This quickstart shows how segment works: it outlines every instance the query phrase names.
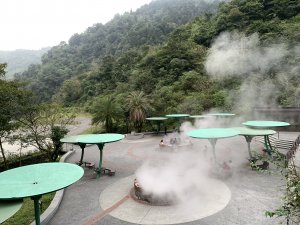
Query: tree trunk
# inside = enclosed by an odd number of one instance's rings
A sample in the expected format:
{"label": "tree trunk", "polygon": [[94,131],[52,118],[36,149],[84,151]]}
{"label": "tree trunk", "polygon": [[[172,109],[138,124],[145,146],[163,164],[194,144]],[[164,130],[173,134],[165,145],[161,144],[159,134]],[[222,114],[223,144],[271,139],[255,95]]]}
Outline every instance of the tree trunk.
{"label": "tree trunk", "polygon": [[0,147],[3,159],[4,163],[6,169],[8,169],[6,158],[4,152],[4,150],[2,144],[2,140],[0,137]]}

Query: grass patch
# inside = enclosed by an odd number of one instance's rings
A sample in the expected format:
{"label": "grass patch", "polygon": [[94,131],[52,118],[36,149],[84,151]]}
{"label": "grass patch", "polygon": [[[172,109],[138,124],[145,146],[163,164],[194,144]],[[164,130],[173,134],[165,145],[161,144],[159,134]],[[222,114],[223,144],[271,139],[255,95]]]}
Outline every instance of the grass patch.
{"label": "grass patch", "polygon": [[[23,205],[19,211],[13,216],[7,220],[3,223],[0,225],[28,225],[35,220],[34,213],[34,201],[29,198],[25,198],[23,202]],[[53,193],[46,194],[42,196],[42,213],[47,209],[51,202],[56,192],[51,192]]]}

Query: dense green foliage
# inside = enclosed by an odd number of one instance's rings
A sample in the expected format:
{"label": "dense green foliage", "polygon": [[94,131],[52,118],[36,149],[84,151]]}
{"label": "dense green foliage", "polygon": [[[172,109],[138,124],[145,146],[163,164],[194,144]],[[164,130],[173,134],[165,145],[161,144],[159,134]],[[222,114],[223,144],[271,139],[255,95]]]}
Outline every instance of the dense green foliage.
{"label": "dense green foliage", "polygon": [[145,121],[147,113],[151,112],[152,108],[151,107],[151,100],[146,97],[143,91],[139,92],[131,92],[126,99],[125,102],[126,103],[125,108],[128,112],[129,120],[133,122],[133,125],[135,129],[139,132],[141,132],[143,126],[143,122]]}
{"label": "dense green foliage", "polygon": [[71,124],[75,117],[75,115],[72,110],[66,109],[62,109],[60,105],[54,104],[35,104],[35,102],[31,101],[26,108],[23,114],[16,118],[17,121],[20,126],[18,129],[18,135],[15,135],[15,138],[19,141],[23,142],[27,145],[35,147],[39,151],[44,153],[47,155],[48,161],[55,162],[62,150],[62,144],[59,140],[62,138],[68,133],[67,124]]}
{"label": "dense green foliage", "polygon": [[12,79],[14,74],[23,72],[32,64],[36,64],[41,63],[41,58],[43,54],[47,52],[50,48],[42,48],[44,49],[36,50],[26,50],[20,49],[13,51],[0,51],[0,63],[4,63],[3,62],[7,63],[6,76],[7,79]]}
{"label": "dense green foliage", "polygon": [[[90,108],[94,100],[109,95],[113,95],[121,105],[125,104],[126,98],[134,91],[143,91],[152,102],[150,106],[154,109],[149,111],[147,116],[178,112],[196,114],[214,108],[226,110],[233,110],[236,104],[240,101],[239,110],[243,110],[247,101],[238,100],[237,96],[247,92],[251,83],[257,84],[257,90],[253,90],[257,97],[264,96],[264,104],[272,103],[287,106],[298,106],[300,95],[299,59],[300,27],[299,2],[294,0],[236,0],[221,3],[215,13],[213,9],[214,5],[203,8],[199,1],[179,1],[162,0],[152,2],[149,6],[145,6],[135,12],[126,13],[121,16],[117,16],[111,21],[105,25],[98,24],[89,28],[82,34],[76,34],[70,38],[69,44],[64,43],[51,49],[43,58],[41,65],[32,66],[20,77],[29,82],[29,87],[38,92],[42,100],[56,100],[67,106],[77,104]],[[246,45],[244,51],[237,54],[236,58],[225,63],[229,64],[244,54],[252,54],[252,59],[244,58],[245,72],[238,71],[242,76],[231,70],[221,79],[216,79],[207,71],[206,64],[208,58],[213,51],[219,51],[223,48],[214,46],[220,41],[220,37],[228,41]],[[130,109],[124,109],[125,122],[129,114]],[[276,93],[264,93],[272,86]],[[221,72],[227,65],[219,65]],[[279,55],[277,60],[271,58],[275,55]],[[189,22],[196,14],[200,15]],[[273,60],[268,63],[267,56]],[[251,67],[248,72],[247,66]]]}
{"label": "dense green foliage", "polygon": [[[13,81],[7,81],[0,78],[0,106],[1,104],[0,111],[0,144],[1,156],[3,159],[6,168],[7,167],[5,153],[5,151],[2,144],[3,144],[4,140],[9,138],[8,137],[19,127],[15,120],[23,114],[27,99],[29,93],[21,88],[21,84],[17,82]],[[0,64],[0,75],[4,76],[6,64]]]}
{"label": "dense green foliage", "polygon": [[[17,76],[28,84],[28,88],[36,92],[41,101],[56,101],[66,106],[79,105],[92,113],[94,122],[103,124],[107,131],[115,131],[122,132],[130,126],[129,119],[133,128],[141,131],[145,116],[156,116],[174,113],[185,113],[198,114],[211,109],[251,111],[253,106],[269,105],[300,106],[300,3],[296,0],[233,0],[229,2],[222,2],[215,11],[216,3],[210,5],[199,0],[156,0],[134,12],[130,12],[117,16],[105,25],[97,24],[87,29],[84,33],[73,35],[68,42],[54,47],[42,57],[42,63],[30,66],[28,70]],[[213,55],[215,60],[210,72],[206,65]],[[299,196],[299,180],[297,176],[297,190]],[[232,65],[239,69],[228,68]],[[237,52],[236,47],[243,50]],[[243,93],[245,98],[239,98]],[[228,57],[231,53],[234,57]]]}
{"label": "dense green foliage", "polygon": [[[68,82],[62,85],[65,80],[79,76],[83,76],[98,68],[99,62],[103,60],[101,64],[106,64],[106,66],[98,72],[105,73],[105,77],[100,78],[99,82],[109,76],[110,67],[109,63],[114,63],[115,58],[122,57],[122,62],[119,62],[121,67],[126,67],[118,69],[126,69],[127,60],[131,64],[139,59],[134,58],[136,54],[140,55],[140,48],[143,49],[143,46],[158,46],[166,40],[169,34],[179,26],[204,13],[211,13],[216,7],[216,3],[208,4],[203,0],[165,0],[161,1],[154,1],[149,4],[142,7],[135,12],[128,12],[121,16],[117,15],[109,22],[106,25],[98,24],[88,28],[83,34],[75,34],[69,39],[69,43],[62,42],[60,45],[54,47],[43,56],[41,65],[33,65],[19,77],[23,78],[28,82],[31,89],[37,92],[42,100],[49,100],[58,90],[61,87],[69,90],[78,84],[75,82]],[[67,94],[62,94],[69,99],[78,98],[83,93]],[[116,79],[120,76],[125,79],[130,75],[119,71],[119,75]],[[80,90],[76,88],[76,93]],[[108,87],[112,89],[115,87]]]}
{"label": "dense green foliage", "polygon": [[115,131],[116,130],[117,122],[119,122],[123,115],[123,111],[120,104],[111,96],[106,96],[103,98],[97,98],[92,105],[90,110],[93,115],[93,121],[92,119],[93,124],[97,124],[101,123],[104,125],[106,133],[111,133]]}
{"label": "dense green foliage", "polygon": [[5,74],[5,70],[7,65],[5,64],[0,64],[0,77],[4,76]]}
{"label": "dense green foliage", "polygon": [[284,178],[286,182],[286,189],[282,198],[282,205],[276,209],[271,211],[266,211],[265,215],[269,217],[286,217],[286,225],[293,224],[299,224],[300,220],[300,177],[297,160],[296,160],[298,152],[297,150],[299,146],[300,140],[300,136],[298,136],[295,141],[293,147],[286,152],[280,152],[279,149],[274,148],[271,156],[267,154],[259,154],[255,152],[250,164],[252,169],[256,170],[260,172],[264,172],[269,173],[270,177],[274,173],[269,170],[264,169],[256,162],[263,162],[274,165],[276,169],[276,173],[280,173]]}
{"label": "dense green foliage", "polygon": [[[4,147],[3,143],[8,143],[13,144],[16,142],[21,145],[19,149],[20,153],[19,158],[21,163],[22,148],[25,147],[32,146],[48,157],[47,161],[56,161],[62,150],[62,144],[60,141],[67,133],[66,125],[71,123],[74,118],[74,113],[67,109],[62,109],[58,104],[41,104],[35,100],[34,94],[24,88],[24,84],[18,82],[14,80],[10,80],[0,79],[0,150],[0,157],[4,168],[8,169],[10,166],[6,158],[9,154]],[[5,77],[5,72],[6,64],[0,64],[0,76]],[[14,161],[9,163],[14,166]]]}

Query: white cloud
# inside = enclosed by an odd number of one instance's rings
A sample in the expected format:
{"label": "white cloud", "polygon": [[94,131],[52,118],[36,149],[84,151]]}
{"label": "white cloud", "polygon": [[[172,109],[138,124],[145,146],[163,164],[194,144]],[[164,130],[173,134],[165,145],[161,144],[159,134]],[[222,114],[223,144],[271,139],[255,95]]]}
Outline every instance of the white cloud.
{"label": "white cloud", "polygon": [[21,48],[26,49],[38,49],[42,47],[57,45],[62,41],[66,41],[75,33],[81,33],[88,27],[96,23],[105,23],[112,19],[115,14],[122,13],[126,11],[135,10],[141,6],[152,1],[150,0],[69,0],[28,0],[24,1],[20,0],[1,0],[1,8],[0,19],[1,23],[0,50],[12,50]]}

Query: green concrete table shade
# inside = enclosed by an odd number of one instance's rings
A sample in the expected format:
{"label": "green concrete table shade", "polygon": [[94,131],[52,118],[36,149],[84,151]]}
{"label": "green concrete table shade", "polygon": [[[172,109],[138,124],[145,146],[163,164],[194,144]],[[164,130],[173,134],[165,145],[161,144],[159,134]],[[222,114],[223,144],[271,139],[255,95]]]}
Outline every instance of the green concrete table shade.
{"label": "green concrete table shade", "polygon": [[166,115],[166,117],[171,118],[177,118],[188,117],[191,115],[189,114],[170,114]]}
{"label": "green concrete table shade", "polygon": [[208,139],[212,146],[214,160],[215,164],[217,161],[216,159],[215,146],[218,139],[228,138],[233,137],[239,135],[239,131],[234,129],[228,128],[205,128],[207,129],[203,129],[193,130],[187,133],[188,136],[194,138],[204,139]]}
{"label": "green concrete table shade", "polygon": [[248,121],[243,123],[243,125],[250,127],[259,129],[264,128],[273,128],[280,127],[289,126],[290,124],[286,122],[276,121],[264,121],[257,120],[253,121]]}
{"label": "green concrete table shade", "polygon": [[235,127],[232,129],[238,130],[240,133],[240,135],[258,136],[272,135],[277,133],[276,131],[268,129],[253,129],[246,127]]}
{"label": "green concrete table shade", "polygon": [[208,113],[210,114],[196,115],[191,115],[190,118],[195,118],[195,119],[199,118],[203,118],[216,117],[226,117],[235,116],[235,114],[231,113]]}
{"label": "green concrete table shade", "polygon": [[39,225],[40,223],[40,219],[39,200],[43,194],[53,192],[67,187],[77,181],[83,176],[84,172],[82,168],[76,165],[68,163],[42,163],[26,166],[20,167],[2,172],[0,175],[0,200],[10,200],[19,199],[27,197],[31,197],[34,201],[35,214],[36,224]]}
{"label": "green concrete table shade", "polygon": [[121,134],[111,133],[107,133],[103,134],[90,134],[84,135],[68,136],[61,139],[60,141],[64,143],[69,143],[76,144],[80,146],[82,151],[81,153],[81,157],[79,163],[80,166],[83,162],[84,150],[86,146],[86,144],[96,144],[98,147],[100,154],[99,164],[97,172],[97,178],[100,177],[102,165],[102,157],[103,153],[102,153],[105,143],[109,143],[118,141],[123,139],[125,136]]}
{"label": "green concrete table shade", "polygon": [[[259,120],[255,120],[253,121],[248,121],[243,123],[243,125],[244,125],[251,128],[256,129],[269,129],[271,128],[276,129],[274,128],[289,126],[290,124],[286,122],[278,121],[267,121]],[[273,151],[272,146],[270,142],[268,134],[264,136],[265,142],[265,147],[269,155],[271,155],[272,151]]]}
{"label": "green concrete table shade", "polygon": [[61,139],[60,141],[64,143],[70,143],[77,144],[81,143],[86,144],[93,144],[106,143],[115,142],[120,140],[124,138],[125,136],[120,134],[110,133],[106,133],[104,134],[88,134],[84,135],[68,136]]}
{"label": "green concrete table shade", "polygon": [[227,138],[239,135],[239,131],[231,128],[207,128],[205,129],[201,129],[190,131],[187,135],[194,138],[207,139],[214,139]]}
{"label": "green concrete table shade", "polygon": [[165,117],[149,117],[147,118],[146,119],[146,120],[155,121],[162,121],[168,119]]}
{"label": "green concrete table shade", "polygon": [[19,199],[21,200],[7,201],[0,201],[0,224],[2,223],[11,217],[22,207],[23,203],[23,199]]}
{"label": "green concrete table shade", "polygon": [[268,140],[268,136],[276,134],[277,132],[273,130],[257,129],[253,129],[246,127],[235,127],[234,129],[238,130],[240,133],[240,135],[244,136],[246,140],[248,148],[248,153],[251,160],[253,158],[251,152],[250,145],[253,138],[253,137],[258,136],[264,136],[265,140],[265,145],[267,149],[272,149]]}
{"label": "green concrete table shade", "polygon": [[209,118],[212,116],[206,115],[192,115],[188,116],[191,118],[198,119]]}
{"label": "green concrete table shade", "polygon": [[211,116],[222,117],[226,117],[235,116],[235,114],[231,113],[210,113],[205,115]]}
{"label": "green concrete table shade", "polygon": [[41,163],[27,166],[20,167],[13,169],[0,173],[0,199],[15,199],[40,195],[48,193],[62,189],[70,185],[81,178],[84,172],[82,168],[76,165],[68,163]]}

